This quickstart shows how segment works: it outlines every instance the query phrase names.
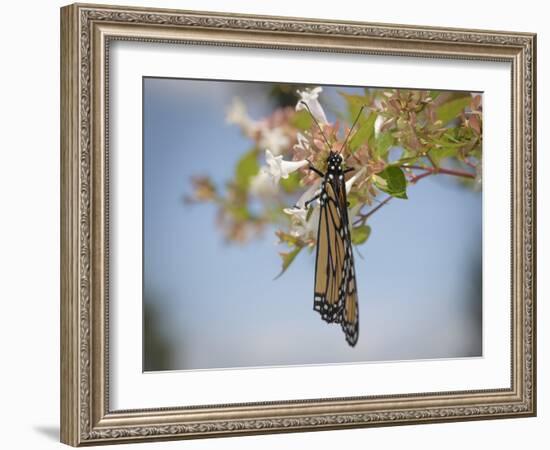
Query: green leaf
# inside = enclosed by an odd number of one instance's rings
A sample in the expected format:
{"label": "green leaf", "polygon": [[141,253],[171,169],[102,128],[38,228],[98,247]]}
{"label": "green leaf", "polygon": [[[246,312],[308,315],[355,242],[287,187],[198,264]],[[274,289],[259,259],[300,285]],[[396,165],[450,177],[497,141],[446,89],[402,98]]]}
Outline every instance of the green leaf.
{"label": "green leaf", "polygon": [[390,132],[382,132],[377,136],[375,143],[375,150],[376,154],[379,158],[386,159],[389,149],[393,146],[394,142],[394,138]]}
{"label": "green leaf", "polygon": [[259,170],[259,165],[257,159],[257,152],[255,149],[246,153],[241,157],[237,163],[235,173],[235,178],[237,185],[241,188],[246,189],[249,187],[251,179],[258,174]]}
{"label": "green leaf", "polygon": [[374,135],[374,124],[378,115],[374,112],[371,112],[368,117],[365,118],[364,116],[360,117],[357,125],[357,129],[354,134],[350,139],[348,144],[350,149],[352,153],[354,152],[366,142],[370,140]]}
{"label": "green leaf", "polygon": [[401,168],[396,166],[388,166],[387,168],[373,177],[373,180],[378,189],[391,195],[394,197],[402,199],[407,199],[406,189],[407,185],[405,176]]}
{"label": "green leaf", "polygon": [[480,146],[478,146],[474,148],[468,153],[468,155],[477,159],[481,161],[482,157],[482,150]]}
{"label": "green leaf", "polygon": [[441,93],[441,91],[429,91],[429,97],[433,100],[435,100]]}
{"label": "green leaf", "polygon": [[360,107],[364,104],[368,103],[368,97],[367,92],[365,95],[355,94],[349,94],[345,92],[339,91],[338,90],[338,94],[342,97],[349,103],[351,103],[359,107]]}
{"label": "green leaf", "polygon": [[291,173],[288,177],[288,178],[280,180],[280,184],[283,189],[286,193],[292,193],[296,191],[301,187],[300,183],[301,177],[300,173],[298,171]]}
{"label": "green leaf", "polygon": [[227,205],[226,208],[227,212],[229,212],[236,221],[245,221],[251,218],[251,216],[250,212],[246,206],[247,205]]}
{"label": "green leaf", "polygon": [[287,252],[281,252],[280,255],[282,259],[282,268],[281,272],[274,278],[276,279],[282,276],[283,274],[288,268],[302,249],[304,247],[297,247],[292,250],[293,251]]}
{"label": "green leaf", "polygon": [[367,225],[362,225],[351,229],[351,239],[353,244],[358,245],[365,243],[369,237],[371,233],[371,227]]}
{"label": "green leaf", "polygon": [[430,158],[434,161],[435,164],[439,166],[442,161],[447,158],[456,157],[458,149],[456,146],[443,146],[445,147],[435,148],[429,151]]}
{"label": "green leaf", "polygon": [[348,120],[354,121],[362,106],[370,103],[369,95],[368,92],[365,92],[365,95],[349,94],[341,91],[339,93],[345,100],[347,104],[348,114]]}
{"label": "green leaf", "polygon": [[275,233],[278,238],[280,243],[284,243],[290,246],[296,246],[298,242],[299,239],[295,236],[293,235],[280,230]]}
{"label": "green leaf", "polygon": [[458,148],[462,147],[467,144],[465,143],[467,142],[457,142],[453,137],[449,136],[447,140],[439,139],[434,139],[432,142],[443,147],[447,147]]}
{"label": "green leaf", "polygon": [[465,97],[456,98],[445,103],[439,106],[436,111],[436,116],[437,120],[441,120],[443,124],[446,124],[453,119],[455,119],[469,104],[470,106],[471,98],[469,95]]}
{"label": "green leaf", "polygon": [[294,114],[290,120],[290,123],[296,128],[303,130],[307,130],[312,126],[313,122],[311,116],[307,110],[300,110]]}
{"label": "green leaf", "polygon": [[359,203],[360,199],[358,194],[354,191],[353,191],[348,194],[347,193],[348,208],[350,209],[354,207]]}

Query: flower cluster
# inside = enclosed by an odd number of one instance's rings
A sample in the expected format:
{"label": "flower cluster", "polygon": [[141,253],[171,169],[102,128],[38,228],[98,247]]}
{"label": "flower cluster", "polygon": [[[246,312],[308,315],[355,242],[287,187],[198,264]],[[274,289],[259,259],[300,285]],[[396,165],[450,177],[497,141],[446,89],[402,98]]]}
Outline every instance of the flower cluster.
{"label": "flower cluster", "polygon": [[244,103],[236,98],[227,111],[227,122],[239,126],[243,134],[253,142],[252,148],[244,153],[237,163],[234,175],[222,193],[208,177],[193,177],[194,194],[186,199],[192,202],[215,202],[218,206],[218,222],[227,239],[234,242],[245,242],[259,234],[269,225],[274,226],[280,243],[287,246],[288,251],[281,252],[283,273],[302,249],[313,249],[316,245],[319,208],[317,202],[307,203],[319,190],[321,179],[310,169],[311,165],[324,172],[330,150],[340,152],[346,166],[355,168],[346,178],[352,242],[356,245],[363,245],[370,236],[369,217],[394,198],[407,199],[407,188],[428,176],[445,175],[454,177],[467,187],[480,190],[481,186],[482,148],[482,108],[481,95],[457,92],[392,89],[364,89],[358,94],[339,92],[346,106],[345,111],[331,111],[336,118],[331,122],[321,103],[322,87],[296,89],[296,106],[277,108],[267,117],[256,121],[250,116]]}

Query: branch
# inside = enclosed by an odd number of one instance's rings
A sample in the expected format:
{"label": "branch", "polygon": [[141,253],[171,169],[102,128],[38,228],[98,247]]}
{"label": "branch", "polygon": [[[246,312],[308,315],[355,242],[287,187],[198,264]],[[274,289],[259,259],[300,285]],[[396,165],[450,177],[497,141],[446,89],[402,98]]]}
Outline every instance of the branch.
{"label": "branch", "polygon": [[470,167],[476,170],[477,170],[477,165],[472,162],[466,158],[465,158],[463,162]]}
{"label": "branch", "polygon": [[[426,177],[437,174],[444,174],[464,178],[475,179],[475,174],[458,170],[434,167],[432,168],[423,166],[407,165],[402,165],[401,167],[410,169],[421,170],[424,172],[409,179],[409,183],[413,183],[413,184]],[[379,210],[394,197],[389,196],[378,205],[365,214],[357,214],[357,220],[352,224],[354,225],[365,224],[368,218]]]}
{"label": "branch", "polygon": [[426,171],[425,173],[418,175],[416,175],[409,179],[409,183],[415,183],[423,178],[433,175],[436,172],[430,171]]}
{"label": "branch", "polygon": [[393,198],[392,196],[388,196],[387,198],[380,202],[381,203],[366,213],[364,214],[358,214],[358,220],[355,221],[353,225],[364,224],[366,223],[367,219],[375,213],[385,205]]}
{"label": "branch", "polygon": [[[420,170],[426,171],[429,174],[444,174],[464,178],[475,179],[476,175],[472,173],[464,171],[452,169],[441,168],[432,168],[423,166],[407,165],[403,165],[400,167],[404,168]],[[424,174],[418,176],[414,178],[423,177]]]}

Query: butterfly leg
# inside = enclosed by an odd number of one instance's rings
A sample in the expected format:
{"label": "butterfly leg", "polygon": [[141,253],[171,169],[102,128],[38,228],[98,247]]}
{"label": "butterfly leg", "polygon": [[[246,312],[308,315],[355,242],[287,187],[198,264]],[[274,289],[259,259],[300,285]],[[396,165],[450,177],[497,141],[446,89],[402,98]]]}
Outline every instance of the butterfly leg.
{"label": "butterfly leg", "polygon": [[314,172],[322,178],[326,177],[325,176],[325,174],[313,166],[308,159],[309,166],[309,170],[313,171]]}
{"label": "butterfly leg", "polygon": [[307,209],[311,203],[318,199],[321,195],[321,193],[319,193],[304,203],[304,209]]}

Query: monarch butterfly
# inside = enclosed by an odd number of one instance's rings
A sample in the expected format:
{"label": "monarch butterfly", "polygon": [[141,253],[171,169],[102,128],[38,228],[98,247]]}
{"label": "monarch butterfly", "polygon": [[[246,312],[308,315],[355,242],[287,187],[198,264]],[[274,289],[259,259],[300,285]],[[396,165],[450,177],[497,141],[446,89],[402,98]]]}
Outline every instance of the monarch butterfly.
{"label": "monarch butterfly", "polygon": [[[306,210],[310,203],[318,199],[320,203],[320,209],[316,256],[314,290],[314,309],[321,314],[321,318],[328,323],[340,323],[347,342],[350,346],[354,347],[358,341],[359,331],[359,314],[357,290],[351,236],[348,218],[348,206],[344,174],[356,169],[342,167],[343,159],[339,153],[333,151],[320,126],[307,105],[304,103],[311,116],[319,128],[330,151],[327,160],[327,170],[325,174],[310,164],[309,169],[323,178],[319,193],[305,203]],[[341,148],[344,149],[350,135],[363,111],[362,106]]]}

